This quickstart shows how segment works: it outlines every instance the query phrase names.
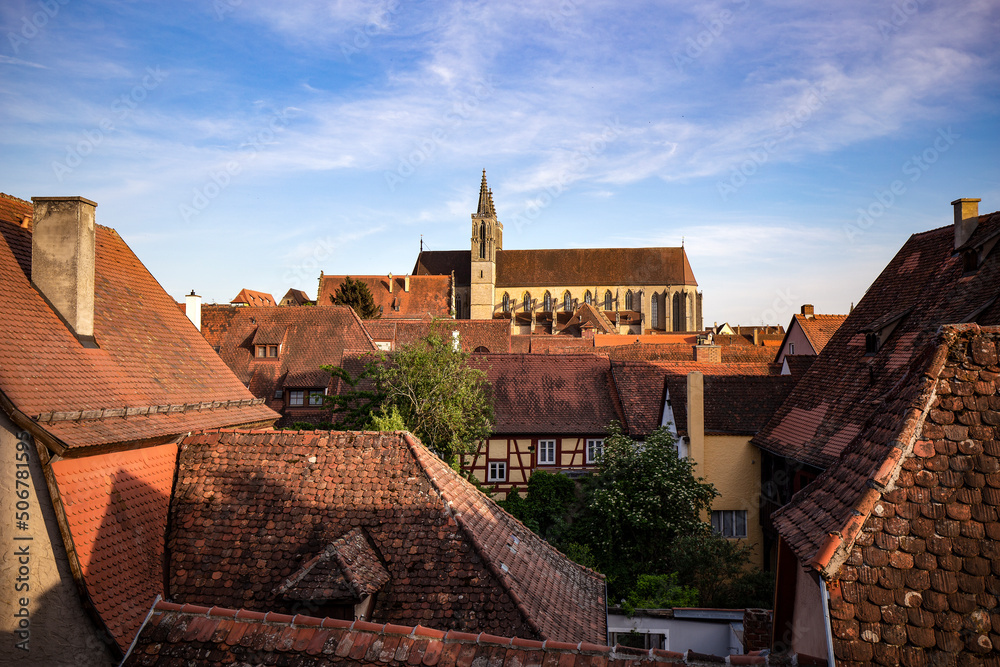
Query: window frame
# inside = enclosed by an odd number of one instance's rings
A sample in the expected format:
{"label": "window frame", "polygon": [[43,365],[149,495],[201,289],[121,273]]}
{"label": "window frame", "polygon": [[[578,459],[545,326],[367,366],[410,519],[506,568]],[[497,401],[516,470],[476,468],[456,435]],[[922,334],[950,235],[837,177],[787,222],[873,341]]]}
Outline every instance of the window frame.
{"label": "window frame", "polygon": [[632,291],[628,290],[625,295],[625,311],[633,311],[634,301],[634,295]]}
{"label": "window frame", "polygon": [[[306,401],[308,407],[322,407],[324,402],[325,392],[321,390],[308,390]],[[314,402],[314,398],[318,398],[318,400]]]}
{"label": "window frame", "polygon": [[[507,480],[508,461],[487,461],[487,483],[505,483]],[[497,471],[495,475],[495,470]]]}
{"label": "window frame", "polygon": [[550,291],[546,291],[543,298],[543,312],[552,312],[552,299]]}
{"label": "window frame", "polygon": [[502,297],[502,309],[504,313],[510,313],[510,299],[509,295],[506,291]]}
{"label": "window frame", "polygon": [[291,407],[305,407],[308,393],[306,390],[290,390],[287,392],[288,396],[288,405]]}
{"label": "window frame", "polygon": [[[541,466],[552,466],[556,465],[558,453],[558,444],[556,439],[552,438],[541,438],[537,440],[536,449],[536,465]],[[549,456],[543,458],[542,454],[547,448]]]}
{"label": "window frame", "polygon": [[[713,531],[717,534],[728,539],[747,539],[748,535],[747,516],[747,510],[712,510],[711,515],[711,523]],[[742,523],[742,534],[739,533],[740,529],[740,523]]]}
{"label": "window frame", "polygon": [[563,296],[563,312],[572,312],[572,298],[570,292],[566,291]]}
{"label": "window frame", "polygon": [[526,313],[531,311],[531,296],[529,292],[525,292],[522,297],[522,312],[526,312]]}
{"label": "window frame", "polygon": [[587,438],[585,441],[585,461],[587,465],[596,464],[603,455],[603,451],[605,440],[604,438]]}
{"label": "window frame", "polygon": [[609,311],[613,310],[613,298],[611,294],[610,290],[606,290],[604,297],[604,310]]}

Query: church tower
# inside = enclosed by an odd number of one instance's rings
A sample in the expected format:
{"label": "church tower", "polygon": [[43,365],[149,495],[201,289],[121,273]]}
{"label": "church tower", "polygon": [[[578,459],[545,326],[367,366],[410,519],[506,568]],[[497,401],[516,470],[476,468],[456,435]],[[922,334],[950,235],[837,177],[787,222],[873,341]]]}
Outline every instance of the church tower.
{"label": "church tower", "polygon": [[497,254],[502,248],[502,225],[497,219],[492,198],[492,191],[488,188],[484,168],[477,212],[472,215],[471,259],[470,312],[470,320],[492,320],[495,301],[496,263]]}

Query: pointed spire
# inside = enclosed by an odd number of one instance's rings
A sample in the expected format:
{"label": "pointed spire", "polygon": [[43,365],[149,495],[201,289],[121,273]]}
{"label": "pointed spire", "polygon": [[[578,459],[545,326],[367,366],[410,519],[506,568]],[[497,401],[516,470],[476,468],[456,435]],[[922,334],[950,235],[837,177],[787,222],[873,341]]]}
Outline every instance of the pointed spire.
{"label": "pointed spire", "polygon": [[482,179],[478,205],[477,216],[488,217],[494,216],[492,202],[491,193],[487,185],[485,169],[483,169]]}

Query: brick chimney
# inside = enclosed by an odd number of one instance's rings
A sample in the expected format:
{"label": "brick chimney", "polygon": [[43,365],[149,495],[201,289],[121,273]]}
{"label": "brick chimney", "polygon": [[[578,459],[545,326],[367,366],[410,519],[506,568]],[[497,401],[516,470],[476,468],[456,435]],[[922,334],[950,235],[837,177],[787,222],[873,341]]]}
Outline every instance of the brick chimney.
{"label": "brick chimney", "polygon": [[975,230],[978,224],[978,203],[982,200],[977,198],[961,198],[951,202],[954,210],[954,248],[957,249],[966,243]]}
{"label": "brick chimney", "polygon": [[814,317],[814,306],[811,304],[804,304],[801,308],[801,314],[807,318],[810,319]]}
{"label": "brick chimney", "polygon": [[95,215],[96,203],[79,196],[67,197],[33,197],[33,221],[31,281],[33,285],[85,347],[97,347],[94,337],[95,242]]}
{"label": "brick chimney", "polygon": [[699,344],[694,347],[694,357],[696,362],[721,363],[721,347],[717,345],[705,344]]}
{"label": "brick chimney", "polygon": [[186,296],[186,309],[185,307],[186,316],[189,318],[199,331],[201,330],[201,297],[192,290],[190,294]]}

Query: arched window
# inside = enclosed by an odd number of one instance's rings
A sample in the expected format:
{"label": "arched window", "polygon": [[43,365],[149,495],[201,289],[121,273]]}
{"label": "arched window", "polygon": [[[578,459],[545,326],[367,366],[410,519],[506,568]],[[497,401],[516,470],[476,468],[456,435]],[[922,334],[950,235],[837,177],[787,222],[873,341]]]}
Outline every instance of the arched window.
{"label": "arched window", "polygon": [[479,233],[480,241],[479,246],[479,256],[482,260],[486,258],[486,228],[485,223],[481,223]]}
{"label": "arched window", "polygon": [[508,293],[504,292],[502,299],[502,307],[504,313],[510,312],[510,299]]}
{"label": "arched window", "polygon": [[659,319],[658,321],[659,311],[658,304],[659,298],[658,294],[654,293],[651,298],[650,319],[651,328],[655,329],[659,328]]}
{"label": "arched window", "polygon": [[627,290],[625,297],[625,310],[629,311],[633,310],[633,294],[631,290]]}
{"label": "arched window", "polygon": [[612,311],[612,296],[610,291],[606,290],[604,297],[604,311]]}
{"label": "arched window", "polygon": [[588,289],[585,293],[584,298],[584,302],[588,305],[592,303],[592,295],[591,293]]}
{"label": "arched window", "polygon": [[529,312],[531,309],[531,296],[529,292],[524,292],[522,299],[522,308],[523,312]]}
{"label": "arched window", "polygon": [[572,312],[572,300],[569,291],[566,291],[563,296],[563,310],[567,312]]}
{"label": "arched window", "polygon": [[552,308],[552,298],[550,292],[546,291],[543,298],[543,311],[547,312],[551,312]]}

